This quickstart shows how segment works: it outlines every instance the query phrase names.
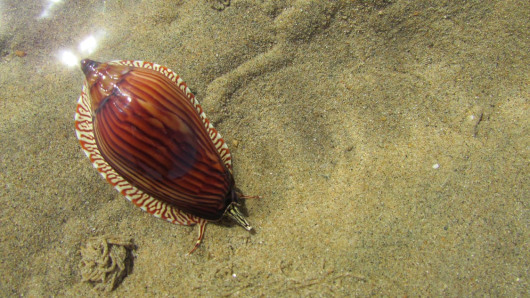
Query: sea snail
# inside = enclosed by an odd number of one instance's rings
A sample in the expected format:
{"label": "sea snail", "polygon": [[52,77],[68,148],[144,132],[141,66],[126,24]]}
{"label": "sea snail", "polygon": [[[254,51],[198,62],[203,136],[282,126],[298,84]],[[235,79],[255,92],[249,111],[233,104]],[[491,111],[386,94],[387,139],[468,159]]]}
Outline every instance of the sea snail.
{"label": "sea snail", "polygon": [[183,80],[170,69],[154,63],[130,60],[114,61],[102,63],[86,59],[81,61],[81,67],[86,77],[76,110],[75,119],[76,133],[82,148],[100,174],[123,195],[137,206],[151,214],[177,224],[186,225],[199,224],[199,236],[190,254],[197,249],[203,239],[206,222],[219,220],[224,216],[230,217],[247,230],[253,230],[238,208],[241,198],[246,198],[236,189],[231,166],[231,154],[224,140],[208,119],[200,105]]}

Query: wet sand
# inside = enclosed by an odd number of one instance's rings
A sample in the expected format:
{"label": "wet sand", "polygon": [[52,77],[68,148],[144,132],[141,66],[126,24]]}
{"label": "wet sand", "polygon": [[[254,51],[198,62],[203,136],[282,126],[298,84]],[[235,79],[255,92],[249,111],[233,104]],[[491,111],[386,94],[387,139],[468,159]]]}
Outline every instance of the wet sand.
{"label": "wet sand", "polygon": [[[92,236],[110,234],[135,239],[134,269],[110,295],[121,296],[322,296],[375,295],[440,296],[483,295],[515,297],[528,295],[529,241],[529,151],[530,6],[528,1],[467,1],[458,5],[451,1],[338,1],[236,1],[225,7],[214,1],[88,1],[83,4],[67,2],[52,9],[47,18],[38,18],[46,5],[25,0],[4,2],[0,8],[0,182],[1,221],[0,226],[0,296],[84,296],[94,294],[91,285],[80,281],[80,248]],[[95,60],[135,59],[155,62],[169,67],[183,77],[231,148],[237,186],[247,194],[260,194],[264,199],[246,201],[247,216],[257,231],[252,234],[231,223],[208,224],[204,243],[192,256],[185,256],[196,240],[197,228],[173,225],[141,211],[116,192],[98,174],[83,153],[75,136],[73,117],[83,78],[78,66],[69,69],[57,60],[58,51],[76,47],[87,35],[105,31],[98,48],[89,57]]]}

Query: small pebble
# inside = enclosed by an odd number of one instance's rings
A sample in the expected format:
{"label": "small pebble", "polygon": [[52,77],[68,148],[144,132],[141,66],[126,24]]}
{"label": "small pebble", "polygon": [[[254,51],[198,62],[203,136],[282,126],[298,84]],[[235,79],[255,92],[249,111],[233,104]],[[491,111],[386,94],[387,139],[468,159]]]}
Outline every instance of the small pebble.
{"label": "small pebble", "polygon": [[15,53],[15,55],[19,57],[23,57],[27,55],[27,53],[25,51],[17,50],[13,53]]}

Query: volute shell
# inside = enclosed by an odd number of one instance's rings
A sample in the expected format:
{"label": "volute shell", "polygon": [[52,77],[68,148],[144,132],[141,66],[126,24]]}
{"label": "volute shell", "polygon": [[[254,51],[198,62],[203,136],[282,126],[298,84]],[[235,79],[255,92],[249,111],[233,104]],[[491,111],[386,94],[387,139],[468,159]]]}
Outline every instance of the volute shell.
{"label": "volute shell", "polygon": [[239,201],[232,174],[230,152],[224,140],[208,119],[200,105],[182,79],[166,67],[150,62],[125,60],[100,63],[86,59],[81,62],[86,78],[78,103],[75,118],[77,136],[84,151],[100,174],[123,195],[143,210],[174,223],[185,225],[199,224],[199,238],[192,252],[197,248],[203,238],[205,222],[218,220],[227,214],[248,230],[252,229],[237,209]]}

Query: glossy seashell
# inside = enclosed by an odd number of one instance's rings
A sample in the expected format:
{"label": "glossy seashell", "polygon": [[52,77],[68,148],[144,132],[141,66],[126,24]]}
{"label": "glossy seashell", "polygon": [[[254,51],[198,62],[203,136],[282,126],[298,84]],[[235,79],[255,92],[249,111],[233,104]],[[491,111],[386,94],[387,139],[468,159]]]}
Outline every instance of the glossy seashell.
{"label": "glossy seashell", "polygon": [[76,132],[82,148],[100,174],[124,196],[146,212],[174,223],[184,225],[199,224],[199,237],[191,253],[199,246],[204,236],[205,225],[209,221],[216,221],[227,215],[248,230],[252,229],[238,208],[242,195],[236,190],[231,168],[231,155],[226,143],[207,118],[199,103],[181,78],[168,68],[149,62],[126,60],[101,63],[86,59],[81,61],[81,67],[86,77],[76,110],[75,119]]}

